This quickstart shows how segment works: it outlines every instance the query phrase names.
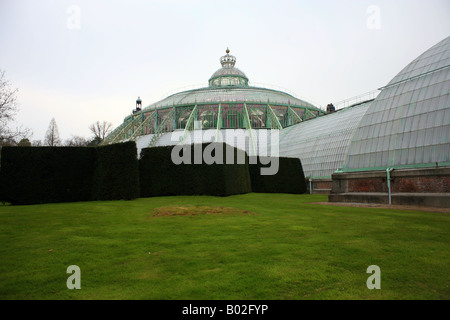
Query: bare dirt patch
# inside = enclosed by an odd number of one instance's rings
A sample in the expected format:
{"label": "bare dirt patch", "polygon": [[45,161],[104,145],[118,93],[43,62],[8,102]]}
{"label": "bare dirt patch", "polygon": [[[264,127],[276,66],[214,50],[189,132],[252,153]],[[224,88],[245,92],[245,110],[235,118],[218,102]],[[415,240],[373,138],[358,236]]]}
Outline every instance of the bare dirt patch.
{"label": "bare dirt patch", "polygon": [[164,207],[155,208],[152,213],[152,217],[178,216],[202,215],[221,214],[244,214],[248,215],[253,214],[252,212],[235,208],[227,207],[220,207],[198,206],[166,206]]}
{"label": "bare dirt patch", "polygon": [[324,205],[341,206],[353,207],[376,208],[390,209],[399,210],[410,210],[430,212],[445,213],[450,213],[450,208],[425,207],[421,206],[394,205],[379,204],[359,203],[332,202],[314,202],[310,204],[314,204]]}

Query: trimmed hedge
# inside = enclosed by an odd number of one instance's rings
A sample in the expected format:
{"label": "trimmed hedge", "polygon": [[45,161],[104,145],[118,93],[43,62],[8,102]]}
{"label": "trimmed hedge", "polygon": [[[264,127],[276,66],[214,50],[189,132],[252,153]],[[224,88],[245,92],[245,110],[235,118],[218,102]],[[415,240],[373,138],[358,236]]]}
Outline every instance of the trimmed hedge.
{"label": "trimmed hedge", "polygon": [[[202,144],[195,144],[179,147],[167,146],[142,149],[139,162],[141,197],[183,195],[202,195],[225,196],[251,192],[251,185],[248,167],[248,157],[245,152],[222,143],[206,143]],[[195,153],[196,149],[201,154],[210,155],[218,161],[222,161],[224,164],[213,163],[209,164],[200,158],[201,163],[196,164]],[[185,162],[177,164],[172,161],[172,149],[177,156],[185,156]],[[233,164],[226,164],[226,154],[231,155],[229,161],[233,160]],[[243,164],[237,163],[238,157],[243,160]],[[219,155],[220,149],[224,154]]]}
{"label": "trimmed hedge", "polygon": [[137,157],[137,151],[135,142],[126,142],[122,143],[98,147],[97,150],[97,158],[94,179],[93,200],[117,200],[121,199],[128,200],[134,199],[139,197],[139,167]]}
{"label": "trimmed hedge", "polygon": [[[296,158],[278,157],[280,158],[268,157],[251,157],[249,160],[249,168],[252,188],[252,192],[263,193],[283,193],[302,194],[306,192],[306,182],[302,166],[300,159]],[[271,175],[261,175],[261,168],[270,168],[273,164],[272,170],[277,173]],[[275,162],[278,158],[278,170],[277,172]]]}
{"label": "trimmed hedge", "polygon": [[131,199],[139,197],[139,178],[136,146],[134,142],[125,143],[96,148],[82,147],[3,147],[1,153],[0,180],[0,201],[15,204],[31,204],[101,200],[112,200]]}
{"label": "trimmed hedge", "polygon": [[92,148],[78,147],[3,147],[1,152],[0,189],[0,200],[14,204],[33,204],[57,202],[87,201],[91,200],[93,175],[96,156],[96,150]]}
{"label": "trimmed hedge", "polygon": [[[146,148],[141,151],[141,160],[137,159],[136,143],[131,142],[117,144],[94,148],[82,147],[3,147],[1,151],[0,190],[0,201],[16,204],[37,204],[41,203],[131,199],[142,197],[180,195],[201,195],[224,196],[251,192],[274,193],[293,193],[298,194],[306,192],[306,183],[301,163],[298,158],[286,158],[252,157],[250,162],[246,152],[223,143],[212,143]],[[272,167],[269,161],[279,161],[278,170],[275,175],[261,175],[260,169]]]}

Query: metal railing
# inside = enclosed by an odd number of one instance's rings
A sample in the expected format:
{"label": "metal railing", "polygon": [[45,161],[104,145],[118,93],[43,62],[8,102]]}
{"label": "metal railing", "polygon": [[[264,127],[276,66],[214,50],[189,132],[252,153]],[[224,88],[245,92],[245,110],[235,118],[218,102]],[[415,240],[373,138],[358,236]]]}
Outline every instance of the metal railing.
{"label": "metal railing", "polygon": [[342,109],[350,106],[356,104],[366,101],[371,100],[376,98],[380,92],[378,89],[353,97],[334,103],[332,104],[334,105],[336,110]]}

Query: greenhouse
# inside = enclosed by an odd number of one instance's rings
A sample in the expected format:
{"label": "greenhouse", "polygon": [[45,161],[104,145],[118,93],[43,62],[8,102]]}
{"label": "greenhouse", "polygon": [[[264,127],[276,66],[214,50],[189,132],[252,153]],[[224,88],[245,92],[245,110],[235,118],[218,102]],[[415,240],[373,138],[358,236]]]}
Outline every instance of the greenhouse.
{"label": "greenhouse", "polygon": [[[101,144],[110,144],[122,141],[134,140],[140,149],[159,145],[174,144],[185,141],[194,130],[216,130],[218,136],[228,129],[244,129],[240,132],[249,137],[250,141],[246,144],[249,152],[257,149],[257,143],[253,138],[259,134],[253,131],[272,129],[279,130],[284,128],[324,114],[323,110],[306,101],[302,100],[282,91],[259,87],[249,86],[249,80],[244,72],[235,67],[236,59],[227,48],[226,55],[221,57],[220,62],[222,67],[211,76],[206,87],[176,93],[146,107],[141,109],[142,101],[140,97],[136,102],[136,109],[123,120],[125,121],[105,139]],[[177,132],[177,142],[169,136],[171,132]]]}
{"label": "greenhouse", "polygon": [[409,64],[383,88],[377,97],[371,104],[363,116],[351,139],[342,167],[332,175],[332,187],[329,202],[369,202],[393,204],[444,207],[450,207],[450,37],[447,37],[421,55]]}
{"label": "greenhouse", "polygon": [[[332,192],[332,179],[341,179],[339,175],[354,172],[378,172],[379,177],[374,181],[358,175],[357,182],[348,181],[341,185],[336,192],[371,191],[387,192],[385,170],[397,170],[395,174],[399,175],[401,169],[436,168],[440,172],[416,171],[414,179],[405,177],[402,184],[396,183],[394,189],[403,190],[403,186],[408,185],[409,191],[433,192],[448,195],[450,188],[450,130],[450,36],[425,52],[409,64],[385,86],[377,90],[376,96],[337,110],[330,103],[326,111],[306,101],[280,90],[251,86],[245,73],[235,67],[236,59],[228,50],[220,60],[222,67],[211,76],[206,87],[176,93],[143,109],[139,98],[136,103],[136,109],[102,143],[107,144],[131,140],[135,140],[139,151],[146,147],[218,141],[229,143],[246,151],[251,155],[270,155],[300,158],[305,175],[310,181],[310,191],[321,189],[326,193]],[[433,181],[431,185],[424,183],[426,179]]]}
{"label": "greenhouse", "polygon": [[299,157],[304,167],[305,174],[311,178],[330,178],[335,171],[343,172],[385,170],[389,168],[407,168],[445,166],[450,166],[450,36],[425,52],[407,66],[384,87],[380,91],[376,98],[300,124],[285,128],[280,133],[279,151],[282,156]]}
{"label": "greenhouse", "polygon": [[353,137],[343,169],[344,171],[361,170],[402,166],[406,167],[450,165],[450,36],[425,52],[407,66],[385,86],[365,114]]}
{"label": "greenhouse", "polygon": [[300,157],[306,175],[311,178],[331,178],[332,173],[342,166],[352,137],[362,118],[372,104],[372,100],[360,104],[349,107],[319,118],[304,122],[300,125],[291,126],[283,129],[280,133],[279,151],[280,155],[288,157]]}

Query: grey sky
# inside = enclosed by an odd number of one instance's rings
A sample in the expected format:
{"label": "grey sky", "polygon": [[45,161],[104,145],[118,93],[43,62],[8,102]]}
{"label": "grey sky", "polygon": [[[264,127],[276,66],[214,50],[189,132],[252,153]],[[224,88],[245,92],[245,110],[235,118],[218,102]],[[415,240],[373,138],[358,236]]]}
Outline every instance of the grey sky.
{"label": "grey sky", "polygon": [[[93,1],[73,0],[0,0],[0,68],[6,71],[7,77],[19,91],[20,112],[16,122],[34,130],[33,140],[43,139],[51,118],[55,117],[62,139],[66,139],[73,135],[90,136],[88,125],[98,120],[108,120],[116,126],[132,111],[137,96],[141,97],[145,106],[162,99],[168,93],[178,88],[195,84],[207,84],[207,80],[220,66],[219,60],[228,46],[237,60],[236,67],[244,71],[252,83],[262,83],[281,87],[323,108],[330,102],[335,102],[374,90],[386,84],[412,60],[439,41],[450,35],[450,0],[388,0],[384,1],[346,0],[290,1],[247,0],[231,1],[178,0],[128,1],[97,0]],[[80,12],[78,25],[76,10]]]}

